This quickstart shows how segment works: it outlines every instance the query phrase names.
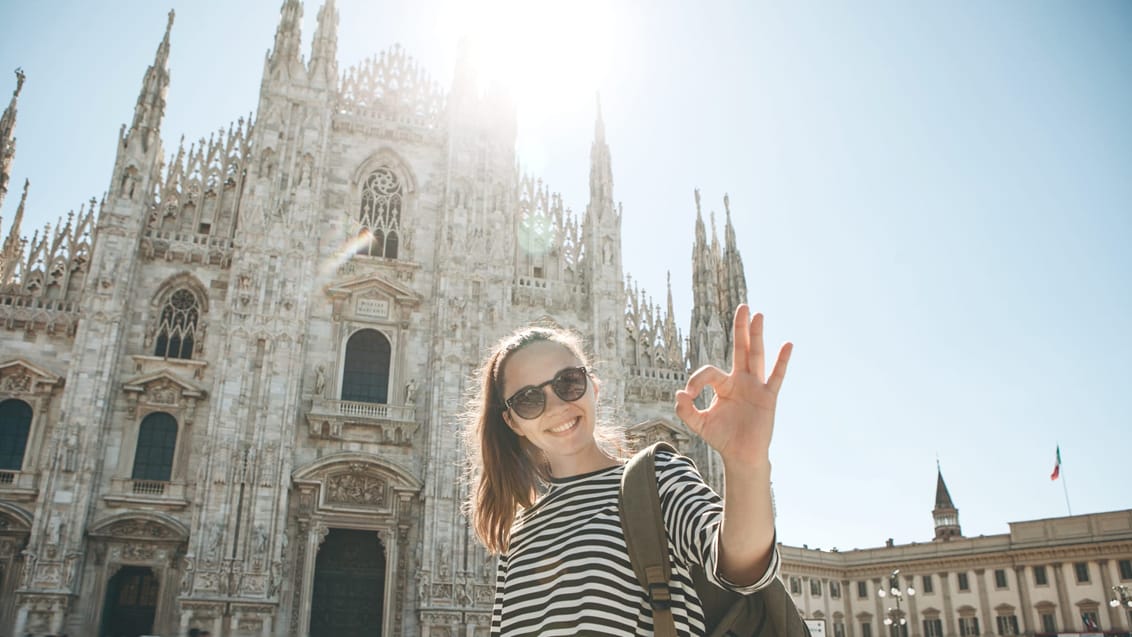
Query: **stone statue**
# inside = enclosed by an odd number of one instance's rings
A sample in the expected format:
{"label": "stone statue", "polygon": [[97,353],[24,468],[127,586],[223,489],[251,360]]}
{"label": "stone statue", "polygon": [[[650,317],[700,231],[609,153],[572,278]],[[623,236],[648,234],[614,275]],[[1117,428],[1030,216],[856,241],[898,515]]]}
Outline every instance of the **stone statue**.
{"label": "stone statue", "polygon": [[404,399],[405,405],[415,405],[416,400],[417,386],[415,379],[411,379],[405,387],[405,395]]}
{"label": "stone statue", "polygon": [[66,437],[64,442],[63,465],[63,470],[69,472],[75,472],[77,469],[77,458],[78,436],[73,430]]}
{"label": "stone statue", "polygon": [[317,397],[322,397],[325,390],[326,378],[325,367],[322,365],[318,365],[316,369],[315,385],[314,390]]}

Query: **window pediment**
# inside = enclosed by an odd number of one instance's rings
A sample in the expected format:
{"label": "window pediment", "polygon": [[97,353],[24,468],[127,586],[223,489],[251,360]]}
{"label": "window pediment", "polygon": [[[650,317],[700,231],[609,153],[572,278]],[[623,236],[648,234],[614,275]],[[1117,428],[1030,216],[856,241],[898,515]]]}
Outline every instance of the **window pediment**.
{"label": "window pediment", "polygon": [[62,386],[63,378],[44,369],[36,366],[23,359],[19,358],[0,364],[0,392],[13,395],[23,395],[48,394],[56,388]]}
{"label": "window pediment", "polygon": [[403,285],[391,281],[377,274],[369,274],[327,288],[326,293],[333,301],[335,319],[340,320],[344,314],[362,321],[407,321],[410,311],[421,304],[421,297]]}
{"label": "window pediment", "polygon": [[131,401],[136,417],[142,407],[163,410],[184,410],[186,423],[191,422],[193,410],[200,399],[206,396],[206,391],[193,383],[185,380],[169,369],[164,369],[132,378],[123,383],[123,391],[127,393]]}

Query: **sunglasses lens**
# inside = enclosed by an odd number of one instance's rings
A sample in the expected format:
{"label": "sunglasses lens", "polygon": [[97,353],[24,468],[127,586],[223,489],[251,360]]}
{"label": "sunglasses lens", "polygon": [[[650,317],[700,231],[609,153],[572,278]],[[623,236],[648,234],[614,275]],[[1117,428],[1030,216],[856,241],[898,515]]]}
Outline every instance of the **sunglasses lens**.
{"label": "sunglasses lens", "polygon": [[537,417],[541,414],[545,407],[545,395],[541,389],[531,387],[521,392],[512,398],[510,402],[511,409],[519,416],[525,419],[532,419]]}
{"label": "sunglasses lens", "polygon": [[579,399],[585,394],[587,387],[587,377],[584,368],[572,368],[563,370],[556,375],[552,383],[552,388],[555,393],[561,400],[569,402],[575,401]]}

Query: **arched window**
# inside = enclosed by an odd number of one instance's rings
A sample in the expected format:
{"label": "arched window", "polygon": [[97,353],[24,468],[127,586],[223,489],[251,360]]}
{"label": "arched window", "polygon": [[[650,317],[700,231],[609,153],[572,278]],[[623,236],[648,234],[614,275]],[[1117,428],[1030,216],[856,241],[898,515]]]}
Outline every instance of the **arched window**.
{"label": "arched window", "polygon": [[180,288],[171,294],[162,308],[157,330],[154,355],[168,358],[191,359],[193,352],[200,311],[200,304],[195,294],[186,288]]}
{"label": "arched window", "polygon": [[363,185],[359,219],[362,226],[370,231],[371,240],[359,249],[358,254],[396,259],[398,255],[398,239],[404,194],[404,186],[396,174],[387,167],[381,167],[368,176]]}
{"label": "arched window", "polygon": [[33,412],[31,406],[22,400],[10,399],[0,403],[0,470],[13,471],[18,471],[22,469],[23,460],[28,439]]}
{"label": "arched window", "polygon": [[138,433],[132,478],[138,480],[170,481],[177,435],[177,422],[170,414],[162,412],[148,414],[141,422]]}
{"label": "arched window", "polygon": [[364,329],[353,334],[347,342],[343,374],[341,400],[374,403],[387,403],[391,349],[390,341],[381,333],[372,329]]}

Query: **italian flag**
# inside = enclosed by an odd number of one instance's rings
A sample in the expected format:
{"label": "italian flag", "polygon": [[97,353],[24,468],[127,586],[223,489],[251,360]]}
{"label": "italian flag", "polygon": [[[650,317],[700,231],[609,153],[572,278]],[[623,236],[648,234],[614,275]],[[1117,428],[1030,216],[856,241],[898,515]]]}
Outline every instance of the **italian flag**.
{"label": "italian flag", "polygon": [[1056,461],[1055,466],[1050,476],[1050,480],[1057,480],[1060,474],[1061,459],[1060,454],[1059,444],[1056,449]]}

